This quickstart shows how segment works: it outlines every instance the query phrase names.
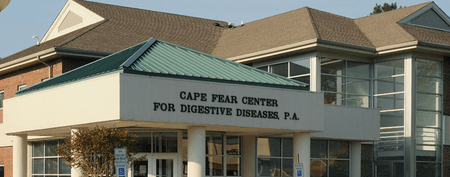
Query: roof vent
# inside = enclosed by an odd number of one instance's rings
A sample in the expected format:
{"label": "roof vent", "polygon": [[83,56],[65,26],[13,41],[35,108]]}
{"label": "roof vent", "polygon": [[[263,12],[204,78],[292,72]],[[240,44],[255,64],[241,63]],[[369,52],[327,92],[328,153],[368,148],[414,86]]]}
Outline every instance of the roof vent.
{"label": "roof vent", "polygon": [[220,26],[218,27],[222,26],[220,24],[216,22],[217,23],[212,24],[215,26]]}
{"label": "roof vent", "polygon": [[229,22],[227,26],[228,28],[232,28],[236,26],[234,25],[236,24]]}

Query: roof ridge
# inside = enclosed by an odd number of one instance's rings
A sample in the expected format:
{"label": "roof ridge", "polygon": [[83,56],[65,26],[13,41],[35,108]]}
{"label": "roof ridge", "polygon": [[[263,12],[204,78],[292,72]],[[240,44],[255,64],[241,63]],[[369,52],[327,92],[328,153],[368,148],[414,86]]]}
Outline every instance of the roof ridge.
{"label": "roof ridge", "polygon": [[410,6],[407,6],[393,10],[391,10],[386,12],[370,15],[366,15],[368,16],[360,17],[353,20],[356,20],[366,18],[373,17],[377,16],[384,15],[400,11],[401,10],[403,10],[412,8],[420,6],[422,6],[422,7],[415,11],[409,14],[410,15],[415,12],[416,12],[424,7],[429,4],[435,2],[433,1],[429,1],[427,2],[426,2]]}
{"label": "roof ridge", "polygon": [[269,16],[259,19],[249,22],[245,22],[245,24],[253,23],[256,22],[267,19],[268,18],[270,18],[281,15],[288,13],[292,13],[291,12],[300,10],[305,8],[309,8],[306,6],[303,7],[295,9],[285,12],[284,12],[277,14]]}
{"label": "roof ridge", "polygon": [[[75,0],[73,1],[80,2],[79,4],[97,14],[100,16],[95,10],[91,9],[90,8],[85,6],[83,3],[88,3],[104,5],[109,6],[113,6],[118,7],[131,9],[135,10],[148,11],[153,12],[166,14],[178,16],[194,18],[202,19],[206,20],[215,21],[226,23],[228,22],[226,22],[221,20],[211,19],[200,17],[191,16],[187,15],[178,14],[167,12],[158,11],[146,9],[139,8],[126,6],[111,4],[109,4],[98,2],[83,0]],[[105,16],[104,18],[106,18]]]}
{"label": "roof ridge", "polygon": [[146,43],[139,49],[123,63],[119,66],[127,68],[131,66],[140,56],[156,42],[160,40],[157,39],[153,37],[146,41]]}
{"label": "roof ridge", "polygon": [[336,14],[329,12],[317,9],[313,8],[307,7],[308,8],[311,10],[315,10],[320,12],[330,14],[335,16],[344,17],[342,18],[352,19],[352,18],[337,14]]}
{"label": "roof ridge", "polygon": [[308,12],[309,17],[310,15],[311,22],[313,27],[318,39],[321,39],[320,33],[319,33],[317,25],[313,16],[311,12],[311,8],[307,7],[306,8]]}
{"label": "roof ridge", "polygon": [[65,42],[58,47],[63,47],[63,46],[68,44],[76,40],[86,34],[90,32],[96,28],[100,26],[109,21],[109,19],[106,19],[104,20],[100,22],[99,21],[97,25],[93,24],[94,26],[90,28],[90,29],[75,37],[71,39],[66,42]]}

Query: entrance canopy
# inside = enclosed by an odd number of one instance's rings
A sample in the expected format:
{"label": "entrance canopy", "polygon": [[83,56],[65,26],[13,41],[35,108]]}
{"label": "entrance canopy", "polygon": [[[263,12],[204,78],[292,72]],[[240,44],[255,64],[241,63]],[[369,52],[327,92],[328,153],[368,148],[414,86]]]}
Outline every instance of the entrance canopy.
{"label": "entrance canopy", "polygon": [[67,132],[72,127],[106,124],[113,124],[120,127],[130,127],[184,129],[191,126],[205,126],[207,130],[218,131],[250,133],[256,134],[262,133],[320,132],[324,130],[323,105],[323,93],[310,93],[307,84],[210,55],[153,38],[149,40],[69,72],[16,93],[16,97],[5,100],[5,121],[8,125],[7,134],[45,135],[54,132]]}

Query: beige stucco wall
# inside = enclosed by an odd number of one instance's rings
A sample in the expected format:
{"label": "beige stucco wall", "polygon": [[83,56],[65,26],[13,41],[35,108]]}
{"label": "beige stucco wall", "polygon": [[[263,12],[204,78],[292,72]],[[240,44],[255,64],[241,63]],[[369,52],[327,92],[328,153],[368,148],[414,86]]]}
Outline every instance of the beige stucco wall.
{"label": "beige stucco wall", "polygon": [[[154,77],[126,74],[121,74],[121,120],[146,121],[189,124],[196,125],[214,126],[218,125],[227,127],[216,127],[215,131],[253,131],[245,128],[253,128],[291,132],[314,132],[323,131],[323,94],[300,90],[286,89],[214,82],[170,78],[164,77]],[[221,107],[232,108],[233,111],[231,116],[224,115],[191,113],[180,111],[180,104],[191,105],[197,105]],[[279,119],[256,118],[248,117],[236,116],[236,109],[246,109],[278,112]],[[278,105],[277,107],[243,104],[242,97],[264,98],[277,100]],[[180,91],[203,93],[207,95],[207,101],[193,100],[184,100],[180,98]],[[230,103],[221,103],[212,101],[212,94],[220,94],[228,96],[236,96],[238,103],[234,104]],[[176,106],[174,112],[154,110],[154,102],[161,103],[172,103]],[[284,119],[284,112],[295,113],[299,120]],[[241,129],[230,130],[240,126]]]}
{"label": "beige stucco wall", "polygon": [[94,78],[44,90],[27,94],[4,100],[4,113],[5,119],[4,124],[6,133],[11,133],[28,131],[33,130],[42,130],[60,127],[69,127],[88,123],[115,120],[119,120],[119,73]]}
{"label": "beige stucco wall", "polygon": [[312,133],[311,136],[313,138],[342,139],[349,140],[364,141],[362,140],[372,141],[379,140],[380,127],[380,114],[379,109],[371,108],[364,108],[343,106],[329,105],[324,105],[324,131],[317,133]]}

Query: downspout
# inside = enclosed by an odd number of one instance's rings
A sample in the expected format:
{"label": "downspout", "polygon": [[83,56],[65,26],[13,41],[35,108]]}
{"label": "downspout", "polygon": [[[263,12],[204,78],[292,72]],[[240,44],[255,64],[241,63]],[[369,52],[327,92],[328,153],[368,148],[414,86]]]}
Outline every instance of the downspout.
{"label": "downspout", "polygon": [[38,61],[39,61],[45,65],[49,68],[49,72],[48,77],[49,79],[52,78],[52,66],[41,60],[39,54],[37,57]]}

